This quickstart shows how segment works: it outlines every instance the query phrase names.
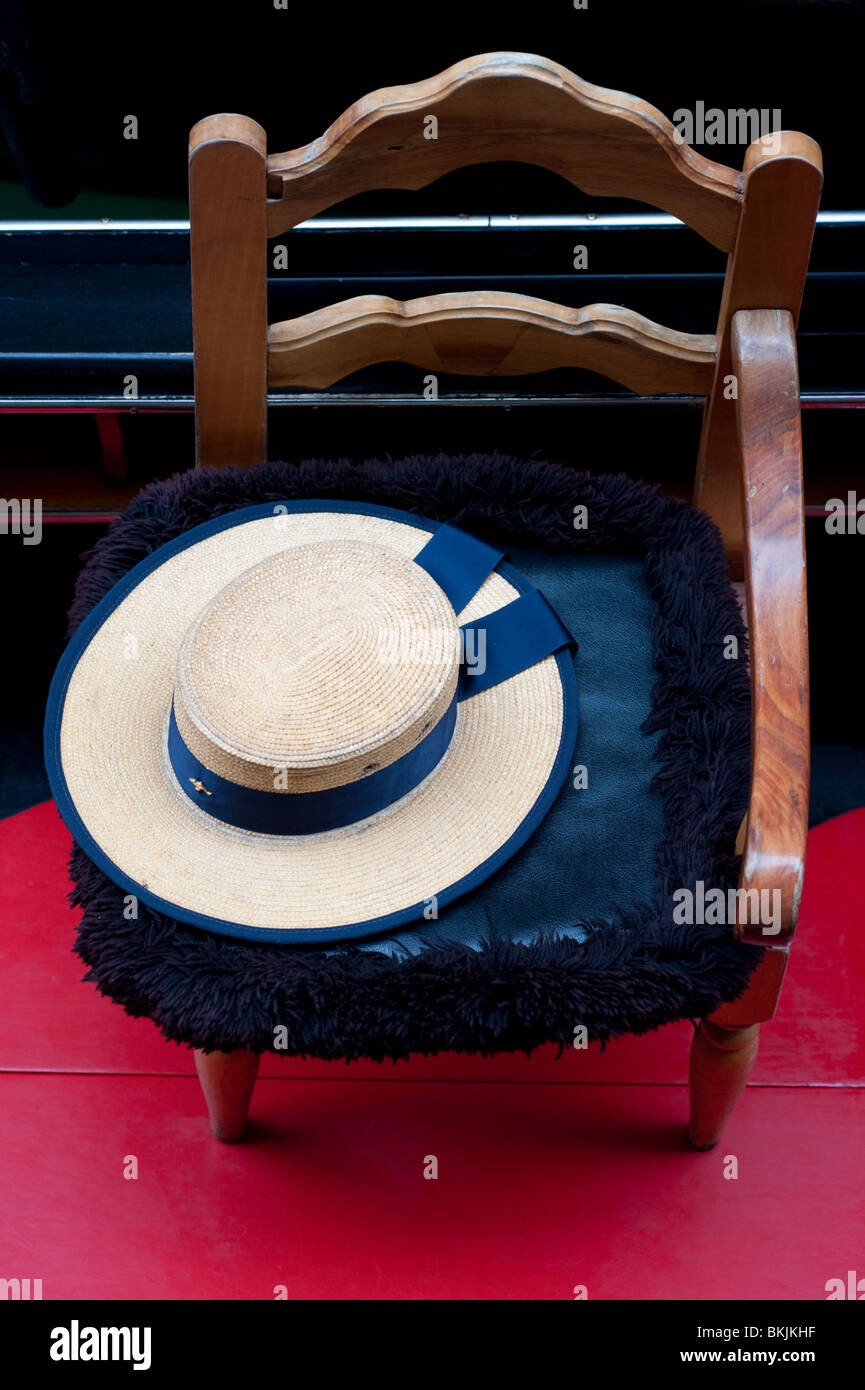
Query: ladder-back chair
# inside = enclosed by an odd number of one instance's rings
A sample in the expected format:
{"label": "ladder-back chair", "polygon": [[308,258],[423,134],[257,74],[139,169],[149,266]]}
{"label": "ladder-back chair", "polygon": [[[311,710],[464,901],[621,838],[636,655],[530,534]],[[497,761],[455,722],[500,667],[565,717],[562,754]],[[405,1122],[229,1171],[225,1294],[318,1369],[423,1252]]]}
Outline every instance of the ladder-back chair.
{"label": "ladder-back chair", "polygon": [[[821,186],[821,151],[807,135],[781,131],[748,147],[742,172],[708,160],[681,141],[669,120],[643,100],[586,83],[553,61],[521,53],[493,53],[467,59],[428,81],[380,90],[352,105],[319,140],[296,150],[268,155],[264,130],[244,115],[214,115],[197,123],[190,136],[190,198],[197,458],[199,466],[251,468],[267,458],[267,389],[323,389],[361,367],[396,360],[430,371],[510,377],[565,366],[588,367],[641,394],[688,393],[706,396],[693,499],[719,525],[733,579],[745,578],[750,649],[752,723],[750,804],[738,840],[742,890],[781,889],[781,925],[771,937],[745,919],[735,928],[740,938],[766,948],[744,994],[702,1022],[692,1049],[690,1138],[697,1148],[712,1146],[747,1080],[756,1051],[759,1024],[773,1015],[800,906],[808,811],[808,668],[800,422],[795,333]],[[716,331],[698,335],[675,331],[619,306],[595,303],[579,310],[505,291],[444,293],[402,302],[366,294],[281,323],[267,324],[267,242],[350,196],[375,189],[419,189],[459,166],[503,160],[540,164],[591,195],[635,198],[676,216],[729,256]],[[258,1060],[252,1052],[195,1054],[215,1131],[227,1139],[242,1134]]]}

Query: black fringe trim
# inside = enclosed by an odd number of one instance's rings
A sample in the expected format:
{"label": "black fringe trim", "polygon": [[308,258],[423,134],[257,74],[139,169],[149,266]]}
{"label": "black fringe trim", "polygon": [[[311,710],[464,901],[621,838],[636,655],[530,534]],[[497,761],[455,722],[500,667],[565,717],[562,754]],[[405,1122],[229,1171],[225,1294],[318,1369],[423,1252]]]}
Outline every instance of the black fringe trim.
{"label": "black fringe trim", "polygon": [[[70,861],[73,903],[83,907],[75,949],[89,969],[85,977],[134,1016],[150,1016],[169,1040],[205,1049],[275,1051],[275,1029],[286,1029],[285,1055],[381,1060],[449,1050],[479,1054],[532,1049],[551,1040],[567,1048],[582,1023],[593,1040],[645,1032],[675,1020],[703,1016],[741,993],[762,951],[735,941],[730,928],[673,924],[671,893],[699,878],[719,887],[736,886],[738,865],[732,846],[748,801],[750,705],[743,626],[717,530],[707,515],[622,475],[595,476],[536,460],[525,462],[504,455],[438,456],[358,463],[347,460],[270,463],[254,469],[188,472],[146,487],[85,558],[70,612],[69,634],[124,573],[158,547],[197,524],[247,504],[313,497],[368,501],[455,523],[493,542],[575,553],[585,550],[640,554],[657,609],[653,636],[658,674],[646,731],[659,734],[657,785],[663,797],[667,835],[657,852],[657,894],[653,907],[623,912],[613,921],[592,921],[586,941],[544,936],[525,946],[494,937],[478,948],[438,945],[413,956],[388,956],[354,947],[290,947],[220,937],[170,919],[139,903],[137,921],[123,918],[123,892],[75,846]],[[723,660],[723,638],[731,633],[739,640],[740,660]],[[589,529],[574,530],[573,509],[579,503],[589,507]]]}

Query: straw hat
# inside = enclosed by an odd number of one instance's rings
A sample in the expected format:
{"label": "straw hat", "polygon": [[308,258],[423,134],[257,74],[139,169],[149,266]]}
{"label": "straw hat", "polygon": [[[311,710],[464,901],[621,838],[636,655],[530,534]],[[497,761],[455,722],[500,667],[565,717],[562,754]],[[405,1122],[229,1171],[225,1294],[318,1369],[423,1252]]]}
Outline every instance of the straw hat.
{"label": "straw hat", "polygon": [[297,943],[362,936],[438,914],[447,903],[480,883],[523,845],[553,802],[569,770],[576,736],[577,704],[571,637],[541,595],[491,547],[451,525],[368,504],[307,500],[243,508],[187,531],[134,567],[93,610],[72,639],[54,675],[46,719],[45,760],[59,811],[83,850],[130,895],[173,917],[224,935]]}

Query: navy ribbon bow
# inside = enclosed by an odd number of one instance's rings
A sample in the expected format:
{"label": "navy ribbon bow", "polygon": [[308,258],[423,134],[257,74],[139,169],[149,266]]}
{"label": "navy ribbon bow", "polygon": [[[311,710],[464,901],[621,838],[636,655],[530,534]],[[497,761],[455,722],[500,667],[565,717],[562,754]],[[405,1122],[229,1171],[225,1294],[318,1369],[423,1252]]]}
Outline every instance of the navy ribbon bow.
{"label": "navy ribbon bow", "polygon": [[[320,833],[362,821],[398,801],[425,780],[442,759],[452,741],[459,703],[503,682],[565,647],[577,648],[575,640],[539,591],[532,588],[501,608],[460,628],[462,661],[455,697],[442,718],[415,747],[391,764],[350,783],[325,790],[296,793],[251,789],[219,776],[198,760],[180,735],[173,704],[169,716],[167,747],[169,760],[181,789],[208,814],[239,829],[266,834],[296,835]],[[504,557],[503,553],[448,523],[442,524],[414,559],[442,588],[458,615]]]}

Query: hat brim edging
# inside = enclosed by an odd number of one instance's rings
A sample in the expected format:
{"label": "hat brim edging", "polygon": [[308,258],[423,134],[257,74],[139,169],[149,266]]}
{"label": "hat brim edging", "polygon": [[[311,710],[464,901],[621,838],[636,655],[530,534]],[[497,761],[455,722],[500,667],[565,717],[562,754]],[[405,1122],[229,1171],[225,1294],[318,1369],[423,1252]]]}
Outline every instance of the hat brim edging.
{"label": "hat brim edging", "polygon": [[[358,922],[328,927],[293,928],[257,927],[193,911],[159,895],[123,871],[105,852],[86,828],[67,783],[61,755],[61,734],[67,690],[80,658],[106,620],[145,578],[176,555],[217,534],[247,522],[284,513],[325,512],[381,517],[426,531],[436,531],[442,523],[398,509],[371,504],[318,498],[251,505],[219,516],[187,530],[151,553],[126,573],[83,619],[62,655],[52,680],[45,715],[44,754],[49,784],[59,812],[77,844],[106,876],[130,895],[160,913],[211,932],[240,939],[298,944],[359,939],[421,920],[429,899],[425,897],[402,909]],[[573,659],[568,649],[554,654],[561,684],[563,707],[559,745],[550,773],[528,814],[498,849],[469,873],[436,892],[437,907],[442,908],[481,884],[523,847],[553,805],[567,777],[578,730],[578,694]],[[496,570],[522,595],[533,587],[508,562],[501,562]]]}

